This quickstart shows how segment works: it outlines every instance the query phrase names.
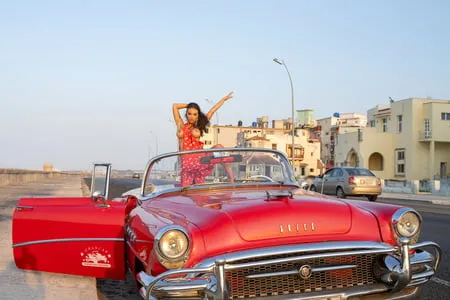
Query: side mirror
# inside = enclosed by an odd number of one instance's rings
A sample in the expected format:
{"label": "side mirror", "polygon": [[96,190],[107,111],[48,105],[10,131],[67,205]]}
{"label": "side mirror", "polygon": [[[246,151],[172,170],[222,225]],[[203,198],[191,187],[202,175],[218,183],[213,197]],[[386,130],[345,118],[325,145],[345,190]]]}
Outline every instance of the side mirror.
{"label": "side mirror", "polygon": [[107,202],[105,198],[101,193],[100,191],[96,191],[92,194],[92,198],[93,200],[96,204],[96,206],[105,207],[110,207],[110,206]]}

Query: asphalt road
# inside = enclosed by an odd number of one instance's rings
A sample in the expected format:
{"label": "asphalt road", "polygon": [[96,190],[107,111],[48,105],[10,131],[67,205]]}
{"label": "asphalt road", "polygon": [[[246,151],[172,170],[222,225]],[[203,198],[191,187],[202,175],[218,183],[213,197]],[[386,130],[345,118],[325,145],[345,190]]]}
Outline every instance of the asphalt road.
{"label": "asphalt road", "polygon": [[[421,236],[422,241],[428,240],[436,242],[441,246],[443,254],[441,265],[435,277],[424,286],[421,299],[430,300],[446,300],[450,298],[450,205],[437,205],[427,202],[421,201],[390,199],[379,198],[377,202],[396,204],[411,207],[420,212],[423,218],[423,228]],[[97,280],[97,286],[102,300],[122,300],[127,299],[136,300],[141,299],[136,290],[132,279],[128,277],[127,281]],[[134,179],[122,179],[112,178],[110,193],[111,197],[119,197],[123,192],[140,186],[142,180]],[[354,201],[367,201],[358,198]],[[86,179],[88,184],[90,179]]]}

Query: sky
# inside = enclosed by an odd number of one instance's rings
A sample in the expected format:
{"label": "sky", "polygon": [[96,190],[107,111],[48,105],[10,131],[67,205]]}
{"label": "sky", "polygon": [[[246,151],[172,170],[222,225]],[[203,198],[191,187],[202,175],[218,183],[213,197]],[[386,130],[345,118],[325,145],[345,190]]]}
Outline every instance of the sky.
{"label": "sky", "polygon": [[210,101],[216,102],[232,90],[235,96],[218,110],[219,124],[235,126],[240,119],[245,127],[257,118],[266,114],[272,119],[288,118],[291,114],[291,92],[286,69],[271,60],[276,57],[285,61],[293,80],[295,109],[312,109],[316,118],[330,117],[334,112],[365,112],[378,104],[389,104],[389,96],[396,100],[414,97],[430,97],[450,100],[450,1],[385,0],[324,1],[276,0],[218,1],[117,1],[113,0],[57,1],[0,1],[0,168],[41,168],[46,161],[63,170],[88,170],[94,162],[111,162],[116,169],[143,169],[151,154],[176,151],[177,145],[171,107],[173,103],[197,102],[206,113],[211,107]]}

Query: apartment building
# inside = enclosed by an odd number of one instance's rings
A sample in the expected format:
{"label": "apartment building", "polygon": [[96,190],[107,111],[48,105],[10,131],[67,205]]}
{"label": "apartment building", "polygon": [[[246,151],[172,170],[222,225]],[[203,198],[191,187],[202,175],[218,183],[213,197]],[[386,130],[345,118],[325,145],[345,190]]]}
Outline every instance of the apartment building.
{"label": "apartment building", "polygon": [[371,170],[378,176],[385,179],[400,179],[411,180],[448,178],[450,174],[448,166],[450,162],[450,100],[427,99],[421,98],[410,98],[391,102],[390,105],[378,105],[368,111],[368,128],[360,128],[355,132],[340,133],[336,135],[335,145],[335,160],[337,165],[361,166]]}
{"label": "apartment building", "polygon": [[269,127],[269,119],[266,115],[254,121],[251,127],[214,125],[209,127],[208,132],[201,138],[205,143],[205,149],[216,144],[221,144],[225,147],[233,147],[266,148],[278,150],[282,152],[292,161],[292,151],[294,151],[294,163],[293,168],[296,176],[319,175],[322,171],[323,165],[320,160],[320,145],[319,140],[315,139],[311,136],[311,129],[295,128],[294,146],[292,146],[292,119],[278,120],[272,120]]}
{"label": "apartment building", "polygon": [[327,168],[333,167],[335,164],[335,147],[337,135],[341,133],[346,133],[357,132],[361,128],[366,127],[367,123],[367,117],[365,114],[353,113],[336,113],[331,117],[325,118],[317,120],[317,126],[314,131],[316,135],[319,139],[321,144],[321,159],[325,164]]}

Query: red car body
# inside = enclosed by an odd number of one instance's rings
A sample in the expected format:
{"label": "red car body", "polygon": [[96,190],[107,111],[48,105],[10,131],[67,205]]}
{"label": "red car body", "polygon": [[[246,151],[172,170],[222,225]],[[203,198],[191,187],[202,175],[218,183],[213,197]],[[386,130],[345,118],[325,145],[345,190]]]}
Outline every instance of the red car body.
{"label": "red car body", "polygon": [[[174,298],[191,299],[236,299],[244,298],[267,299],[341,299],[376,296],[380,299],[411,299],[417,296],[420,285],[426,282],[434,275],[440,261],[440,247],[432,242],[418,242],[418,233],[408,238],[400,236],[395,229],[406,216],[414,221],[414,215],[420,216],[414,210],[393,205],[338,199],[303,190],[294,182],[285,156],[278,152],[266,149],[215,149],[213,154],[235,152],[246,157],[250,151],[279,159],[280,166],[262,167],[261,173],[239,182],[220,184],[202,184],[156,191],[150,179],[161,171],[153,172],[156,160],[179,155],[174,153],[160,156],[148,163],[140,195],[129,194],[119,199],[108,200],[96,194],[91,197],[77,198],[20,198],[13,217],[13,240],[14,256],[17,268],[124,280],[127,269],[134,275],[144,299]],[[259,180],[280,171],[286,176],[285,181]],[[242,163],[234,167],[241,174],[247,174],[252,168],[244,170]],[[212,151],[203,150],[198,152],[208,156]],[[226,163],[235,159],[227,156]],[[178,254],[178,248],[184,250]]]}

